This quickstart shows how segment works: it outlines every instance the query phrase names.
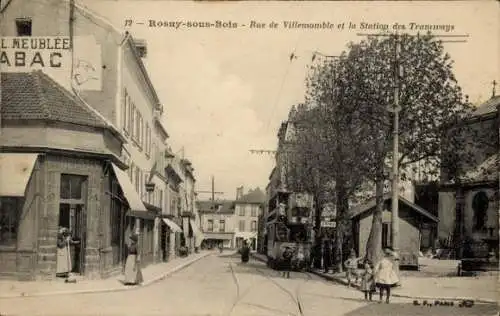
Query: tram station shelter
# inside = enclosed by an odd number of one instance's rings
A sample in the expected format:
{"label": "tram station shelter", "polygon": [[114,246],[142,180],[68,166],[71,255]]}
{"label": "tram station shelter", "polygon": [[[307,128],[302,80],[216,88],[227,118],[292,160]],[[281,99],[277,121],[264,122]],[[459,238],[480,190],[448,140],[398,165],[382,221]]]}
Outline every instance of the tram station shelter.
{"label": "tram station shelter", "polygon": [[[425,230],[436,231],[432,228],[437,226],[438,218],[419,206],[399,196],[399,232],[400,236],[399,245],[400,266],[418,267],[418,260],[421,243]],[[376,205],[376,200],[374,198],[365,203],[352,209],[349,217],[352,223],[354,243],[354,249],[359,257],[364,257],[366,253],[366,246],[372,225],[373,215]],[[389,193],[384,195],[384,210],[382,216],[382,248],[391,247],[391,194]]]}

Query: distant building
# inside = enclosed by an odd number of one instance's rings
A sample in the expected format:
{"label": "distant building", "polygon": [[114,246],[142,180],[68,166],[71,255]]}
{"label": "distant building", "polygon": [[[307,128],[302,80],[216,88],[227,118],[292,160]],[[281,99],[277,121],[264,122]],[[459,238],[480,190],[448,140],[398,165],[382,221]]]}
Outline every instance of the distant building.
{"label": "distant building", "polygon": [[264,192],[263,193],[259,187],[253,190],[251,189],[245,194],[243,194],[243,187],[239,187],[237,191],[236,199],[234,203],[235,207],[235,220],[237,225],[235,227],[235,244],[237,248],[241,247],[244,240],[248,242],[252,250],[256,251],[258,246],[259,217],[263,210],[266,198]]}
{"label": "distant building", "polygon": [[198,201],[197,205],[200,218],[200,225],[203,235],[203,240],[201,244],[201,248],[211,248],[218,247],[222,244],[224,248],[235,248],[234,238],[235,234],[235,215],[234,201],[226,201]]}

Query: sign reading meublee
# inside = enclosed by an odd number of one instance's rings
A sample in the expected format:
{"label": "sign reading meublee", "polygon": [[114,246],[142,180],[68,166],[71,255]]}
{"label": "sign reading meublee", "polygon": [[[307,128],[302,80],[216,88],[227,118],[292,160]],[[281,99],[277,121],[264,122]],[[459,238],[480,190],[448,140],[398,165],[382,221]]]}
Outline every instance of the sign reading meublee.
{"label": "sign reading meublee", "polygon": [[37,69],[47,67],[58,68],[62,67],[62,62],[63,54],[70,51],[70,41],[69,37],[55,37],[50,38],[36,37],[4,37],[0,39],[0,65],[3,69],[6,67],[25,67]]}
{"label": "sign reading meublee", "polygon": [[0,69],[4,72],[30,72],[36,70],[41,70],[67,89],[76,88],[79,90],[89,90],[100,91],[102,88],[102,67],[101,46],[98,44],[93,36],[75,36],[72,44],[68,36],[59,36],[49,37],[45,37],[0,37]]}

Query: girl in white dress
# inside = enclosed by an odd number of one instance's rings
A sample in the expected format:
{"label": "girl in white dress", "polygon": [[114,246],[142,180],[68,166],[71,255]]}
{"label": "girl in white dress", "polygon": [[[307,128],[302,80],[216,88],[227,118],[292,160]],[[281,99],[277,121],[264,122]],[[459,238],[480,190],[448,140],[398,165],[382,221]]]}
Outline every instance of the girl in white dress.
{"label": "girl in white dress", "polygon": [[399,281],[399,278],[395,270],[395,264],[392,258],[393,255],[391,249],[386,249],[384,252],[384,256],[376,265],[374,269],[375,282],[380,291],[380,303],[383,299],[383,294],[385,290],[386,294],[386,303],[389,303],[390,297],[391,288],[397,285]]}

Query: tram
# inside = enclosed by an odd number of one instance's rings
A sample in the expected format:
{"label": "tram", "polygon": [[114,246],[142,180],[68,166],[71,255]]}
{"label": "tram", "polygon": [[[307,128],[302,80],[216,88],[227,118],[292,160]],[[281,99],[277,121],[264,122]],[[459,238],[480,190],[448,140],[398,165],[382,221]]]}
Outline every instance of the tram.
{"label": "tram", "polygon": [[269,200],[269,212],[265,220],[265,238],[267,261],[268,266],[273,269],[279,270],[283,261],[283,253],[287,247],[293,252],[292,263],[292,269],[297,270],[309,269],[310,265],[312,242],[313,208],[314,207],[312,195],[305,193],[279,191]]}

